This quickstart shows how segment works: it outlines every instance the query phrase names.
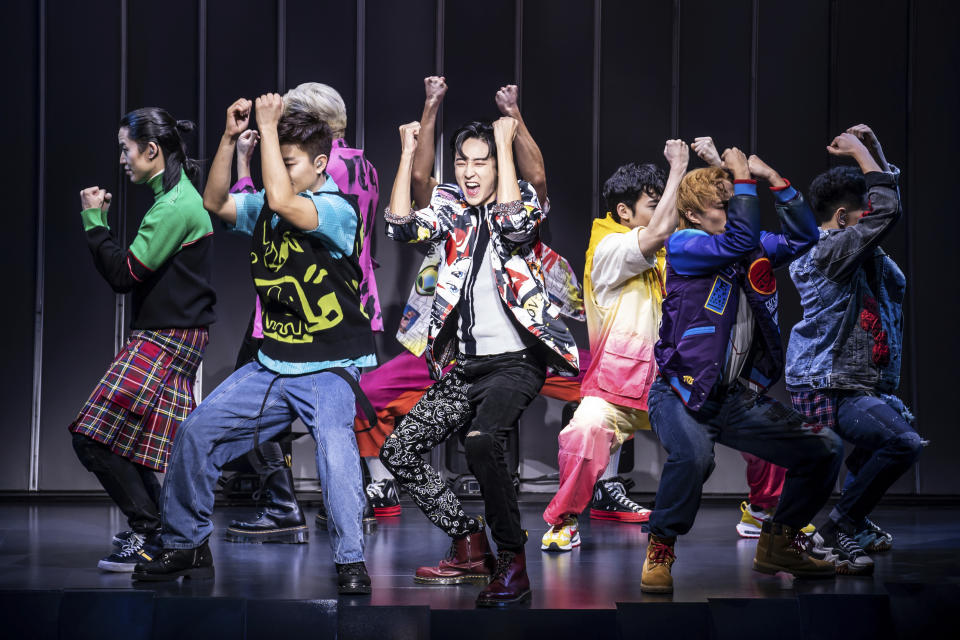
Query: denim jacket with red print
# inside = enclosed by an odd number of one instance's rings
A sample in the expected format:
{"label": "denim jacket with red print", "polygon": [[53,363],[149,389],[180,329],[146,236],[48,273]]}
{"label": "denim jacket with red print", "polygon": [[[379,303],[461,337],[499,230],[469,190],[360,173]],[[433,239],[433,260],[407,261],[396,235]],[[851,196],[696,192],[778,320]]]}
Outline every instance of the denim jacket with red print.
{"label": "denim jacket with red print", "polygon": [[471,268],[479,220],[487,220],[492,248],[491,263],[500,296],[508,312],[540,343],[547,365],[562,375],[578,375],[579,362],[576,344],[556,305],[552,304],[545,287],[542,266],[535,250],[539,235],[539,226],[545,217],[532,186],[520,180],[521,200],[476,207],[468,206],[457,184],[441,184],[434,189],[429,206],[401,218],[387,213],[386,234],[392,239],[405,242],[442,242],[446,254],[440,265],[431,313],[426,352],[426,357],[435,378],[440,378],[442,368],[455,358],[457,346],[457,309],[463,287]]}
{"label": "denim jacket with red print", "polygon": [[906,280],[900,268],[879,246],[901,217],[902,211],[897,182],[899,171],[894,167],[892,173],[872,172],[865,174],[868,199],[866,212],[856,225],[844,229],[820,230],[820,238],[812,250],[790,266],[790,274],[801,297],[804,317],[793,327],[787,353],[786,384],[790,390],[833,389],[860,390],[891,393],[899,386],[903,329],[902,305],[905,293]]}

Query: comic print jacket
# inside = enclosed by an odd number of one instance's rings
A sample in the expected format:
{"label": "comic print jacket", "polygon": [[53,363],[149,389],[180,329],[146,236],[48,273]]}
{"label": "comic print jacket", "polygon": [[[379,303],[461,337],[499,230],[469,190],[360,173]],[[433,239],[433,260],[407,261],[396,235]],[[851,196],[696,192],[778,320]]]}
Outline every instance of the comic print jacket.
{"label": "comic print jacket", "polygon": [[526,181],[519,181],[522,200],[509,203],[499,203],[483,207],[470,207],[455,184],[441,184],[434,189],[429,207],[399,217],[387,214],[386,234],[392,239],[405,242],[441,242],[444,253],[438,273],[427,338],[426,357],[434,377],[439,379],[442,369],[456,356],[457,308],[464,284],[470,271],[477,234],[477,220],[487,220],[492,245],[491,262],[500,297],[518,323],[540,342],[548,365],[562,375],[577,375],[579,371],[578,351],[573,337],[547,293],[541,263],[534,249],[538,239],[538,228],[544,217],[534,189]]}

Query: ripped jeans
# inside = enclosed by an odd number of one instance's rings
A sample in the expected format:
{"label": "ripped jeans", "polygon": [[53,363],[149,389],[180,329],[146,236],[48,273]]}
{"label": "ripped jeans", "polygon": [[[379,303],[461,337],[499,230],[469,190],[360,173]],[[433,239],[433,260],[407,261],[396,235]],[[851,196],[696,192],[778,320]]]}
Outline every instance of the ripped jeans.
{"label": "ripped jeans", "polygon": [[506,465],[503,436],[514,428],[521,413],[539,393],[545,379],[545,365],[533,352],[524,351],[486,356],[458,356],[457,364],[431,387],[386,440],[381,450],[380,459],[430,520],[452,537],[457,538],[479,531],[482,525],[475,517],[466,515],[459,500],[442,479],[438,471],[425,462],[422,455],[456,434],[463,440],[469,468],[478,480],[484,501],[487,521],[494,541],[501,550],[521,551],[525,540],[512,476]]}
{"label": "ripped jeans", "polygon": [[648,524],[650,533],[666,538],[687,533],[692,526],[700,503],[702,488],[714,468],[714,443],[719,443],[756,456],[787,469],[783,490],[773,521],[799,529],[809,523],[827,500],[835,483],[842,460],[842,443],[835,433],[817,423],[808,422],[795,410],[735,382],[723,393],[713,393],[698,412],[689,411],[669,385],[658,377],[650,390],[648,402],[651,425],[668,454],[661,477],[654,510]]}

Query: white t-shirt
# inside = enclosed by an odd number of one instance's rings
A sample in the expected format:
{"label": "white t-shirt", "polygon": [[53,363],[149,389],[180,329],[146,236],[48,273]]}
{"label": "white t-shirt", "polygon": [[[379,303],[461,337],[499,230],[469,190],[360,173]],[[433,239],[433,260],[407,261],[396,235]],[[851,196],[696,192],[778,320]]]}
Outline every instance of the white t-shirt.
{"label": "white t-shirt", "polygon": [[620,287],[628,280],[655,266],[643,254],[639,247],[638,240],[639,227],[624,233],[610,233],[599,242],[594,252],[591,276],[594,297],[599,307],[607,308],[615,304],[620,294]]}

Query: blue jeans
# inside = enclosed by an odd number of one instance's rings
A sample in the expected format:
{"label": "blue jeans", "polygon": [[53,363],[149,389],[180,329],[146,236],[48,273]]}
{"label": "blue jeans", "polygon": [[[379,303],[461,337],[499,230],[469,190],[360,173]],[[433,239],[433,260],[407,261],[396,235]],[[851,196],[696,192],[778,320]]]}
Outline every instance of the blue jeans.
{"label": "blue jeans", "polygon": [[725,394],[713,394],[698,412],[689,411],[669,385],[659,377],[649,391],[649,414],[652,427],[668,454],[660,480],[655,507],[648,524],[649,531],[657,536],[672,537],[687,533],[692,526],[701,500],[702,486],[714,468],[714,442],[749,453],[787,469],[780,502],[772,520],[799,529],[808,524],[830,496],[842,462],[842,443],[835,433],[814,423],[807,423],[799,413],[764,395],[753,392],[739,383],[732,384]]}
{"label": "blue jeans", "polygon": [[879,397],[862,393],[838,395],[834,429],[841,438],[857,447],[848,459],[849,473],[845,483],[843,495],[830,514],[830,518],[836,522],[844,521],[859,528],[892,484],[904,474],[916,461],[923,447],[923,440],[900,412]]}
{"label": "blue jeans", "polygon": [[[363,561],[362,511],[365,504],[359,454],[354,433],[355,397],[349,385],[335,374],[326,372],[290,377],[279,377],[256,362],[251,362],[236,371],[215,389],[183,422],[176,434],[161,497],[163,541],[164,548],[185,549],[197,547],[214,532],[210,517],[214,506],[214,491],[222,465],[250,450],[259,413],[261,440],[266,440],[288,428],[295,418],[300,418],[309,428],[317,444],[317,466],[329,522],[329,538],[335,561],[340,564]],[[358,376],[358,370],[350,368],[351,375]]]}

